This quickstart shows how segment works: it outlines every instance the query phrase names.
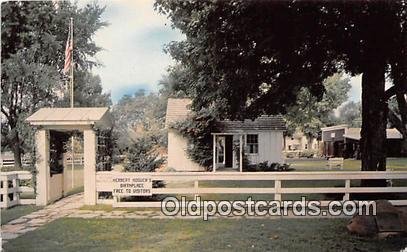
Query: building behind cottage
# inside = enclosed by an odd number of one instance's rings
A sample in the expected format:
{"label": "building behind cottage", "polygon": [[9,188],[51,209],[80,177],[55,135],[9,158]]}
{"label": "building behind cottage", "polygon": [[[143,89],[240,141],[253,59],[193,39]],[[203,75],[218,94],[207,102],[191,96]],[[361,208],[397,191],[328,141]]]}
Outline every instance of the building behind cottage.
{"label": "building behind cottage", "polygon": [[[329,157],[359,158],[360,158],[361,150],[360,142],[361,136],[361,128],[351,128],[344,124],[345,125],[340,125],[322,128],[321,129],[322,133],[323,149],[323,155]],[[401,156],[401,147],[402,135],[395,129],[386,129],[386,155],[389,157],[397,157]]]}

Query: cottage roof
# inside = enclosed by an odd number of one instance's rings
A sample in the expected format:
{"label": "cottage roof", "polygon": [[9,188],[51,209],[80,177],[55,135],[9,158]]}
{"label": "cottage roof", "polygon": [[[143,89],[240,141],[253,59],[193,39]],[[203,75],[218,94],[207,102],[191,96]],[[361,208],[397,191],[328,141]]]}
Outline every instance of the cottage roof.
{"label": "cottage roof", "polygon": [[[348,128],[345,134],[344,135],[345,138],[356,140],[360,140],[361,138],[360,131],[361,133],[361,128]],[[388,139],[402,139],[402,135],[400,133],[397,129],[386,129],[387,140]]]}
{"label": "cottage roof", "polygon": [[[284,119],[280,116],[262,116],[254,120],[247,119],[243,121],[234,121],[226,120],[217,122],[216,129],[217,132],[227,133],[231,133],[244,131],[251,130],[286,130],[286,125]],[[191,111],[190,106],[192,102],[191,99],[183,99],[169,98],[167,106],[166,123],[167,126],[172,123],[182,120],[186,119]]]}
{"label": "cottage roof", "polygon": [[234,121],[226,120],[217,122],[217,131],[220,133],[232,133],[245,131],[252,130],[275,130],[282,131],[286,130],[286,124],[282,116],[268,116],[264,115],[254,120],[247,119],[243,121]]}
{"label": "cottage roof", "polygon": [[166,120],[165,124],[168,126],[173,123],[186,119],[188,115],[191,111],[189,107],[192,103],[192,99],[182,98],[184,99],[176,98],[169,98],[167,103]]}
{"label": "cottage roof", "polygon": [[98,107],[88,108],[82,107],[80,108],[42,108],[27,118],[26,120],[32,125],[54,126],[61,125],[93,125],[98,124],[102,126],[111,126],[111,121],[109,112],[109,108],[105,107]]}

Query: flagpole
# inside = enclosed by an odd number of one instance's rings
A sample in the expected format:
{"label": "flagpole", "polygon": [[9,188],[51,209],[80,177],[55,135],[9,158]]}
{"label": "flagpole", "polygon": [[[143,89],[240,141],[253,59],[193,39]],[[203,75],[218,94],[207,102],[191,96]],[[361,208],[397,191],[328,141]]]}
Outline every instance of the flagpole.
{"label": "flagpole", "polygon": [[73,88],[74,82],[74,77],[73,68],[74,64],[73,57],[73,18],[70,18],[70,37],[71,41],[70,43],[72,48],[71,57],[71,69],[70,74],[71,74],[70,78],[71,86],[70,84],[71,92],[71,98],[70,100],[71,104],[71,108],[75,107],[74,106],[74,86]]}
{"label": "flagpole", "polygon": [[[70,104],[72,109],[74,106],[74,71],[73,50],[73,19],[71,16],[70,21],[70,37],[71,41],[70,42],[72,49],[71,53],[71,57],[70,82],[71,95]],[[71,145],[71,184],[72,190],[74,187],[74,132],[72,132]]]}

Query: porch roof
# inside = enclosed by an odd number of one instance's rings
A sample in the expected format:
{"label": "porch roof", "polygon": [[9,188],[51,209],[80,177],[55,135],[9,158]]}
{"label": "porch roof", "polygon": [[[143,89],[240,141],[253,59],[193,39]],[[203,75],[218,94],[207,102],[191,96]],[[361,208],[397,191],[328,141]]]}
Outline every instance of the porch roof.
{"label": "porch roof", "polygon": [[98,107],[88,108],[83,107],[79,108],[42,108],[37,111],[26,119],[31,125],[44,126],[58,126],[91,125],[96,125],[104,127],[112,127],[112,122],[111,117],[109,112],[109,108],[105,107]]}

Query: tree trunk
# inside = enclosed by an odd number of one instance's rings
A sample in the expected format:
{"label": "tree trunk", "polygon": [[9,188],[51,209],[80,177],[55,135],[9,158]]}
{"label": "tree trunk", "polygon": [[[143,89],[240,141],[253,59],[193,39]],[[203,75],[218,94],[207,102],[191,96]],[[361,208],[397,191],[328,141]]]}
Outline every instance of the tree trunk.
{"label": "tree trunk", "polygon": [[399,131],[403,138],[401,141],[401,153],[403,156],[407,155],[407,124],[403,124],[403,123],[399,117],[395,114],[395,112],[390,109],[389,108],[389,112],[388,116],[389,120],[394,127]]}
{"label": "tree trunk", "polygon": [[[403,155],[407,155],[407,102],[405,96],[407,89],[407,71],[406,73],[407,65],[406,54],[405,50],[401,49],[399,58],[391,64],[391,71],[393,79],[394,86],[392,87],[396,98],[400,114],[400,118],[394,113],[389,113],[389,119],[394,125],[401,134],[402,134],[403,138],[401,145],[401,152]],[[388,99],[392,96],[392,92],[389,92]]]}
{"label": "tree trunk", "polygon": [[310,150],[314,149],[312,148],[312,144],[313,136],[312,135],[308,135],[307,137],[306,135],[308,148]]}
{"label": "tree trunk", "polygon": [[[387,103],[384,98],[385,86],[385,63],[379,59],[370,62],[369,66],[364,70],[362,78],[362,119],[361,142],[362,171],[386,171],[386,140],[387,108]],[[385,180],[362,180],[362,186],[385,186],[386,184]]]}
{"label": "tree trunk", "polygon": [[403,130],[399,132],[402,134],[403,138],[401,145],[401,152],[403,156],[407,156],[407,102],[404,96],[404,93],[399,91],[398,90],[396,96],[400,113],[402,126],[401,129]]}
{"label": "tree trunk", "polygon": [[20,169],[22,168],[21,153],[20,143],[18,137],[19,136],[16,136],[13,142],[13,147],[12,145],[13,150],[14,160],[14,166],[16,169]]}

